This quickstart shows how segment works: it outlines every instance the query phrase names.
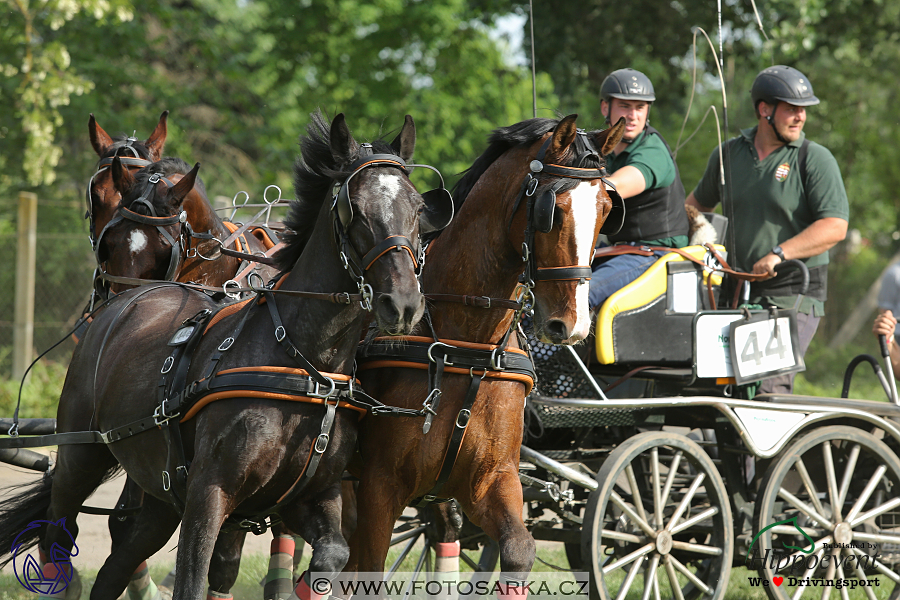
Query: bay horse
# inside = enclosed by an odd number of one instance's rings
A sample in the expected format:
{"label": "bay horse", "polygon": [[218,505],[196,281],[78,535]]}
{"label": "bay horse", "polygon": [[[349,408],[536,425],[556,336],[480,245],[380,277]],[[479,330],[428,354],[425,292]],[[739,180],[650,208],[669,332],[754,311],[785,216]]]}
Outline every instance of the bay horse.
{"label": "bay horse", "polygon": [[93,246],[97,236],[114,216],[120,201],[120,196],[113,184],[110,166],[114,157],[120,157],[125,167],[134,170],[144,167],[162,158],[167,134],[167,118],[170,111],[166,110],[161,115],[158,123],[149,137],[142,142],[133,137],[123,136],[111,137],[97,122],[91,113],[88,125],[90,142],[99,159],[95,172],[91,177],[86,189],[87,210],[85,218],[89,219],[89,234]]}
{"label": "bay horse", "polygon": [[[349,550],[340,534],[341,476],[355,445],[359,407],[354,403],[352,371],[359,332],[371,311],[380,330],[392,335],[408,333],[425,311],[416,276],[420,227],[426,232],[428,205],[409,181],[404,162],[413,155],[416,127],[409,116],[395,141],[360,145],[354,140],[341,113],[329,125],[316,114],[302,143],[302,158],[296,169],[297,197],[288,220],[294,232],[277,258],[281,269],[289,269],[276,286],[221,311],[209,297],[170,282],[119,293],[96,319],[75,351],[59,402],[57,432],[102,432],[103,443],[61,444],[54,471],[19,495],[4,501],[0,515],[0,539],[18,535],[36,512],[55,522],[64,519],[73,537],[77,535],[76,514],[84,501],[119,463],[145,492],[143,507],[131,529],[100,570],[91,596],[97,599],[116,599],[139,564],[159,549],[182,521],[174,594],[179,599],[202,600],[214,541],[224,523],[260,529],[272,513],[312,545],[311,571],[337,573],[346,561]],[[44,527],[21,547],[38,542],[44,557],[53,548],[70,549],[72,543]],[[183,349],[190,362],[171,360]],[[170,371],[176,380],[160,384]],[[342,192],[331,196],[336,181]],[[168,444],[179,437],[184,444]]]}
{"label": "bay horse", "polygon": [[[508,298],[533,295],[535,329],[542,339],[555,343],[574,344],[588,337],[591,324],[587,293],[594,243],[616,200],[618,219],[623,216],[621,200],[604,177],[604,158],[617,145],[624,130],[624,120],[604,131],[586,134],[576,129],[576,114],[559,120],[533,119],[495,130],[485,151],[465,173],[453,192],[458,216],[428,247],[422,278],[430,309],[413,337],[402,338],[407,345],[377,339],[360,350],[360,378],[367,392],[396,406],[413,407],[434,396],[437,362],[444,362],[439,388],[440,405],[426,434],[421,420],[405,418],[388,421],[366,418],[360,424],[359,445],[362,462],[358,492],[358,525],[350,541],[351,553],[345,572],[383,572],[393,525],[410,501],[455,498],[472,521],[499,543],[504,585],[514,586],[529,574],[535,557],[535,545],[522,520],[523,497],[518,472],[525,398],[534,380],[527,376],[505,376],[502,356],[524,355],[511,334],[523,310]],[[410,360],[409,348],[419,347],[419,358]],[[443,547],[438,560],[454,551]],[[483,354],[467,363],[475,349]]]}

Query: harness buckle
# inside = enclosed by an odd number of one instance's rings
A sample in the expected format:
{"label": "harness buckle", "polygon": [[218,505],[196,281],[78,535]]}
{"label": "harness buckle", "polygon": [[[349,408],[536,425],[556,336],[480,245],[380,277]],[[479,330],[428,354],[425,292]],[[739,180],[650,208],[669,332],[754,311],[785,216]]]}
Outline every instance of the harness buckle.
{"label": "harness buckle", "polygon": [[319,454],[323,454],[327,448],[330,438],[329,433],[322,433],[317,437],[314,448],[315,452]]}
{"label": "harness buckle", "polygon": [[174,364],[174,356],[168,356],[165,360],[161,370],[161,374],[165,374],[169,372]]}
{"label": "harness buckle", "polygon": [[423,409],[426,414],[430,414],[433,416],[437,416],[436,411],[432,407],[435,402],[439,399],[442,393],[439,388],[435,388],[431,390],[431,391],[423,402]]}
{"label": "harness buckle", "polygon": [[493,370],[502,371],[506,369],[501,364],[501,362],[505,356],[505,352],[499,347],[493,350],[491,354],[491,366]]}
{"label": "harness buckle", "polygon": [[234,342],[234,338],[230,336],[223,341],[218,348],[218,351],[223,352],[228,350],[232,346]]}
{"label": "harness buckle", "polygon": [[350,306],[352,300],[349,292],[337,293],[336,295],[338,303]]}
{"label": "harness buckle", "polygon": [[335,392],[336,388],[336,384],[334,380],[330,378],[325,377],[330,383],[330,388],[326,394],[322,394],[320,391],[320,386],[319,382],[315,381],[315,387],[314,391],[310,395],[311,397],[320,398],[326,400],[333,396]]}
{"label": "harness buckle", "polygon": [[148,183],[153,184],[154,184],[158,183],[161,179],[161,174],[159,173],[153,173],[149,176],[148,181]]}
{"label": "harness buckle", "polygon": [[171,490],[171,480],[168,471],[163,470],[162,473],[162,480],[163,490],[167,492]]}
{"label": "harness buckle", "polygon": [[[442,346],[448,348],[454,348],[450,345],[442,342],[433,342],[429,347],[427,351],[427,355],[430,362],[436,363],[436,358],[432,354],[432,350],[437,346]],[[445,365],[449,366],[453,366],[453,363],[445,361]]]}
{"label": "harness buckle", "polygon": [[166,407],[168,399],[161,402],[155,409],[153,415],[155,425],[160,425],[180,415],[177,411],[171,414],[166,413]]}
{"label": "harness buckle", "polygon": [[463,409],[459,411],[456,420],[456,427],[462,429],[466,428],[468,424],[471,417],[471,411],[468,409]]}
{"label": "harness buckle", "polygon": [[486,304],[485,308],[488,309],[492,308],[491,307],[491,297],[487,296],[481,296],[481,298],[485,300],[487,304]]}
{"label": "harness buckle", "polygon": [[286,336],[286,331],[284,327],[279,325],[275,330],[275,333],[274,333],[276,341],[280,342],[284,340]]}
{"label": "harness buckle", "polygon": [[529,259],[530,255],[530,250],[527,242],[523,242],[522,245],[522,261],[527,263]]}

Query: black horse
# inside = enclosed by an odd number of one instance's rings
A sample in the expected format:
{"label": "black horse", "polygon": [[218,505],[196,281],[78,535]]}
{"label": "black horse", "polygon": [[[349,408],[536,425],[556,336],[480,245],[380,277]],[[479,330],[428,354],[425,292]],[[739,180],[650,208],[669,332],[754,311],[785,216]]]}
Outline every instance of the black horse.
{"label": "black horse", "polygon": [[[120,294],[94,322],[75,351],[60,400],[57,432],[101,431],[106,443],[61,445],[56,466],[49,476],[0,506],[0,540],[14,539],[38,513],[55,523],[64,518],[73,536],[77,536],[76,516],[83,502],[119,463],[145,492],[142,510],[130,530],[99,572],[91,598],[117,598],[140,563],[162,547],[182,519],[174,596],[202,600],[214,542],[223,524],[259,527],[273,512],[291,530],[302,535],[314,548],[309,571],[335,573],[345,564],[349,550],[340,533],[340,477],[355,445],[359,413],[353,401],[351,371],[359,334],[371,309],[379,327],[388,334],[407,334],[423,314],[424,302],[415,277],[421,216],[423,233],[428,229],[429,208],[408,179],[404,161],[412,158],[416,132],[410,116],[394,142],[359,146],[339,114],[330,126],[316,113],[304,139],[296,177],[297,198],[288,223],[296,232],[276,258],[288,272],[271,289],[246,302],[222,310],[205,295],[174,284],[150,285]],[[56,528],[42,528],[29,542],[39,542],[42,555],[52,547],[70,548],[73,540],[59,536]],[[182,347],[174,334],[185,330],[185,323],[198,331]],[[193,359],[181,374],[179,347]],[[149,195],[170,193],[164,181],[158,181]],[[344,185],[330,204],[335,181]]]}

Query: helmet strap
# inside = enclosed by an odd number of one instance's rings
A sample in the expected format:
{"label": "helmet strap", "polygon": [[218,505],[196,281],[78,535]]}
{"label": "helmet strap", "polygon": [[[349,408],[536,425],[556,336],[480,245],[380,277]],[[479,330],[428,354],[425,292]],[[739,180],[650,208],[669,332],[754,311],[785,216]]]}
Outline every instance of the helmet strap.
{"label": "helmet strap", "polygon": [[766,120],[772,128],[777,140],[786,145],[790,142],[780,134],[775,126],[773,118],[781,101],[776,101],[776,102],[773,108],[772,114],[766,117]]}

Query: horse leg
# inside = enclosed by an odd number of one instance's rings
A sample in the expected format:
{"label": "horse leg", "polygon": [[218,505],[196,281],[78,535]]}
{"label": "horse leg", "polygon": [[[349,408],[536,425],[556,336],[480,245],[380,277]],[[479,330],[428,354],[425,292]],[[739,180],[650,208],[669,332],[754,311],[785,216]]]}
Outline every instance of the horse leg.
{"label": "horse leg", "polygon": [[397,488],[402,482],[386,473],[373,473],[374,469],[365,471],[357,489],[357,518],[358,526],[351,538],[351,554],[345,572],[382,572],[388,551],[395,522],[403,512],[410,493],[405,494]]}
{"label": "horse leg", "polygon": [[282,511],[282,518],[286,526],[292,531],[297,532],[310,543],[313,551],[309,567],[300,578],[291,596],[291,600],[319,600],[329,594],[316,582],[311,580],[311,574],[316,573],[316,579],[326,578],[330,581],[340,572],[347,562],[349,554],[348,546],[341,533],[341,502],[340,484],[336,483],[319,494],[297,501],[290,509]]}
{"label": "horse leg", "polygon": [[294,571],[302,555],[304,541],[300,537],[291,535],[282,523],[272,527],[273,540],[270,547],[270,557],[267,575],[261,582],[264,586],[264,600],[283,600],[289,597],[294,585]]}
{"label": "horse leg", "polygon": [[482,494],[476,489],[471,496],[483,499],[477,505],[473,505],[471,498],[467,499],[467,513],[471,516],[474,523],[482,527],[489,537],[500,542],[500,565],[501,569],[499,598],[510,597],[524,599],[524,594],[517,589],[519,585],[527,580],[535,559],[535,542],[526,528],[522,519],[523,498],[521,484],[516,471],[502,471],[490,483],[486,494]]}
{"label": "horse leg", "polygon": [[434,511],[438,528],[438,536],[441,541],[435,541],[435,572],[446,580],[457,580],[459,573],[459,559],[460,549],[459,534],[463,523],[458,504],[454,500],[431,506],[430,509]]}
{"label": "horse leg", "polygon": [[195,463],[192,472],[201,474],[195,479],[189,479],[187,489],[188,502],[183,516],[176,562],[176,574],[174,596],[182,600],[205,600],[206,585],[215,542],[226,514],[230,514],[233,508],[230,496],[214,481],[209,477],[204,477],[202,464]]}
{"label": "horse leg", "polygon": [[209,589],[207,595],[208,600],[229,600],[233,598],[231,590],[237,579],[239,572],[241,554],[246,535],[244,530],[223,532],[220,531],[213,550],[208,578],[209,582]]}
{"label": "horse leg", "polygon": [[96,582],[91,592],[91,600],[115,600],[127,587],[130,600],[160,600],[161,594],[148,575],[146,559],[161,549],[169,539],[178,526],[180,518],[176,510],[169,504],[145,493],[142,508],[126,535],[116,544],[112,553],[98,573]]}
{"label": "horse leg", "polygon": [[[150,576],[148,568],[145,561],[138,568],[128,583],[127,590],[128,600],[147,600],[157,596],[161,598],[166,596],[171,597],[171,585],[167,591],[161,584],[158,588]],[[137,515],[120,516],[110,515],[108,525],[112,542],[113,553],[128,537],[137,520]],[[144,491],[128,476],[116,505],[117,509],[127,509],[142,506]]]}

